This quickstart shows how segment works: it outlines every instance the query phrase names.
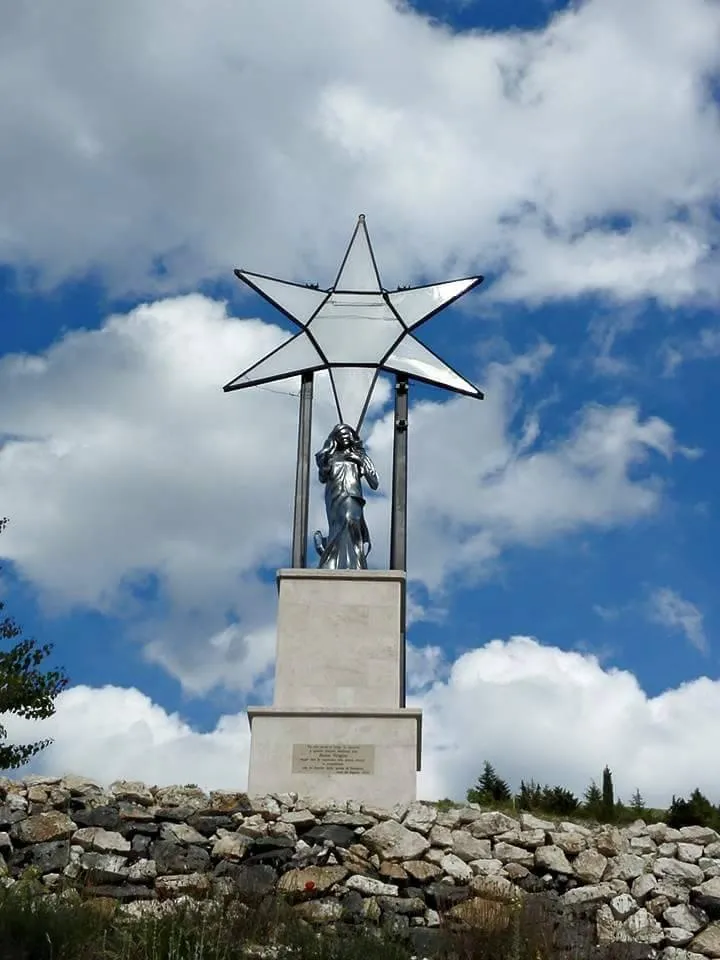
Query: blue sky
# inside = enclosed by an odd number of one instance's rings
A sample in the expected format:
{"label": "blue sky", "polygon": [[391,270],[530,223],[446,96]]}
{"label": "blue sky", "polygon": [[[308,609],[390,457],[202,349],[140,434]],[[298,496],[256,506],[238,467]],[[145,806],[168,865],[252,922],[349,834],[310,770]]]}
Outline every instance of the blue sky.
{"label": "blue sky", "polygon": [[[53,644],[73,683],[43,728],[8,717],[11,736],[56,738],[32,770],[243,787],[247,773],[247,704],[270,702],[275,616],[274,571],[288,562],[298,386],[225,395],[220,388],[291,332],[289,323],[233,279],[233,267],[329,286],[359,213],[364,212],[386,287],[484,273],[487,282],[422,328],[421,340],[487,392],[482,404],[413,386],[410,446],[411,691],[426,713],[422,795],[462,795],[487,757],[517,786],[520,776],[565,783],[579,791],[609,763],[621,797],[639,789],[658,804],[698,784],[720,801],[720,773],[706,770],[706,744],[720,733],[717,483],[720,455],[714,384],[720,350],[718,309],[718,6],[701,0],[659,0],[649,1],[591,0],[579,5],[427,2],[405,8],[374,0],[357,12],[320,0],[299,20],[293,4],[276,0],[261,12],[238,0],[228,23],[219,0],[169,20],[161,3],[73,1],[74,15],[60,18],[47,0],[40,18],[13,7],[0,80],[11,91],[0,111],[11,134],[0,147],[0,170],[9,189],[0,208],[0,510],[11,522],[0,540],[5,605],[29,635]],[[365,438],[381,472],[381,490],[368,509],[378,566],[386,562],[390,443],[387,386],[377,394]],[[314,429],[316,448],[333,420],[327,396],[319,389]],[[323,519],[315,485],[312,517]]]}

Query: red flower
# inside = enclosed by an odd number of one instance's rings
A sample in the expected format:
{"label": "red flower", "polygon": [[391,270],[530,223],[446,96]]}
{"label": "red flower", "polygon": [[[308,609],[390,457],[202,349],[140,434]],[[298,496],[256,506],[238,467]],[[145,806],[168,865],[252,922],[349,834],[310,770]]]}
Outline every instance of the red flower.
{"label": "red flower", "polygon": [[309,880],[305,882],[304,888],[306,891],[310,891],[314,890],[316,885],[315,884],[312,880]]}

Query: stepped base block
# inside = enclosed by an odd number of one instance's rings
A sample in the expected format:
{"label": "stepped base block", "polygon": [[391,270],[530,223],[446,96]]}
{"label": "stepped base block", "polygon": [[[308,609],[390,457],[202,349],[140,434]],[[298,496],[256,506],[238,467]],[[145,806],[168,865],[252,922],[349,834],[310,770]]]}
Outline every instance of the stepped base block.
{"label": "stepped base block", "polygon": [[422,710],[409,708],[381,709],[338,708],[312,709],[269,707],[249,707],[248,713],[251,729],[251,750],[248,787],[251,794],[260,795],[290,791],[324,800],[350,799],[390,807],[399,802],[409,802],[416,799],[416,773],[420,768]]}
{"label": "stepped base block", "polygon": [[278,612],[274,705],[286,708],[331,708],[384,709],[402,706],[404,695],[404,612],[406,575],[403,571],[284,569],[278,572],[279,603]]}

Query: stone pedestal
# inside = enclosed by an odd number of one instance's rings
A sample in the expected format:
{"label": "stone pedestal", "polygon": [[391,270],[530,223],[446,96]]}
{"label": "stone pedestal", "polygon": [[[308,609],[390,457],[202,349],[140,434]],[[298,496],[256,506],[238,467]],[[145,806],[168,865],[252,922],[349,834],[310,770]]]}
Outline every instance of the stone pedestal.
{"label": "stone pedestal", "polygon": [[385,806],[416,799],[416,773],[421,767],[421,710],[404,708],[404,673],[405,574],[400,571],[329,571],[313,569],[287,569],[278,572],[279,600],[274,706],[247,708],[252,733],[248,791],[257,795],[291,791],[324,799],[353,799]]}

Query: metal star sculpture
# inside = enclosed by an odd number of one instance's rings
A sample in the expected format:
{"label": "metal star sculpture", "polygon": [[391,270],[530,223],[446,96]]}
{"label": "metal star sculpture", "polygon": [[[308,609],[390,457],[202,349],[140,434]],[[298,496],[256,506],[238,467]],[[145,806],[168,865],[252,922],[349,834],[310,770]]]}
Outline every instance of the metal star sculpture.
{"label": "metal star sculpture", "polygon": [[[333,286],[324,291],[312,284],[300,284],[238,269],[234,274],[278,309],[301,330],[223,387],[226,392],[300,376],[301,384],[293,531],[292,566],[305,568],[308,534],[309,473],[310,466],[313,380],[316,371],[329,371],[341,432],[353,431],[360,447],[346,456],[358,462],[362,446],[358,435],[380,370],[396,375],[392,489],[390,569],[406,570],[407,516],[407,434],[409,378],[482,400],[484,394],[413,336],[413,330],[483,281],[482,276],[389,291],[382,287],[364,216],[360,216]],[[357,494],[346,492],[358,509],[364,504],[357,476]],[[362,518],[354,525],[365,530]],[[320,564],[331,563],[327,556]]]}
{"label": "metal star sculpture", "polygon": [[226,385],[224,391],[242,389],[308,373],[327,370],[330,376],[339,421],[360,429],[380,370],[405,376],[452,391],[481,399],[482,392],[450,367],[413,335],[412,331],[480,283],[482,276],[389,291],[382,287],[365,220],[361,214],[333,286],[324,291],[311,284],[299,284],[237,269],[235,275],[283,313],[301,330]]}

